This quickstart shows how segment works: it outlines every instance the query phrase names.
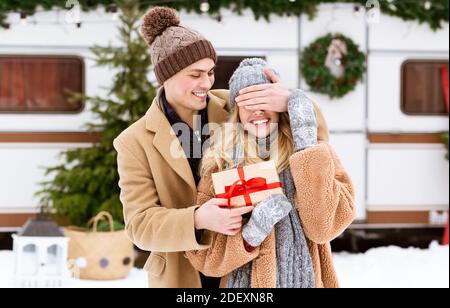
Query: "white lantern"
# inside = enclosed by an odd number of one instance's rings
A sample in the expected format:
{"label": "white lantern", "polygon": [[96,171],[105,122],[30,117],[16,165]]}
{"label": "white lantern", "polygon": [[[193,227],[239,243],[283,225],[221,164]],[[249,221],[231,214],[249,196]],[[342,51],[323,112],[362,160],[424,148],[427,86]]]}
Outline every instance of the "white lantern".
{"label": "white lantern", "polygon": [[15,286],[29,288],[47,288],[64,287],[69,275],[67,264],[68,239],[53,221],[40,214],[37,219],[30,219],[18,234],[13,236],[14,241],[13,246],[15,257]]}

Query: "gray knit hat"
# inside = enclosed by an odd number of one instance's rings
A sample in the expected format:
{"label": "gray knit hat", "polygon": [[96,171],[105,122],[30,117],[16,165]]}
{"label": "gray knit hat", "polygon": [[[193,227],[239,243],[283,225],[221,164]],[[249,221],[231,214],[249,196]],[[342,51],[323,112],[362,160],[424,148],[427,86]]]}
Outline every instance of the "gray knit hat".
{"label": "gray knit hat", "polygon": [[[239,95],[239,91],[244,88],[249,86],[267,83],[271,83],[270,79],[266,76],[264,72],[264,68],[268,67],[268,63],[262,59],[258,58],[249,58],[243,60],[233,74],[229,81],[230,97],[230,108],[232,113],[236,105],[235,100],[238,95]],[[269,68],[276,74],[279,78],[279,75],[273,68]]]}
{"label": "gray knit hat", "polygon": [[155,74],[159,83],[161,84],[168,79],[186,67],[204,58],[211,58],[216,64],[217,60],[216,52],[210,41],[206,39],[199,33],[186,27],[181,26],[179,19],[175,10],[167,7],[155,7],[145,14],[141,28],[141,32],[150,49],[150,53],[152,62],[155,67]]}

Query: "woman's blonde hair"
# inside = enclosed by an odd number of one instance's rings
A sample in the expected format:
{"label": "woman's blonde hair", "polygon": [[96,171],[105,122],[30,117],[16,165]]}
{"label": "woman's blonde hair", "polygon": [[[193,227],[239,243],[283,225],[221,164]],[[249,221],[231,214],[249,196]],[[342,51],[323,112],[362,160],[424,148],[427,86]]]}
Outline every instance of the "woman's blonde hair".
{"label": "woman's blonde hair", "polygon": [[[201,175],[212,173],[210,172],[222,171],[230,167],[234,167],[233,151],[242,143],[243,147],[242,160],[242,165],[249,165],[264,161],[258,156],[259,148],[255,138],[250,136],[248,132],[243,128],[239,114],[239,108],[236,106],[230,116],[229,120],[214,131],[210,139],[210,143],[209,147],[205,152],[201,165]],[[270,159],[275,161],[279,173],[289,167],[289,157],[294,153],[293,140],[288,113],[284,112],[279,114],[279,122],[276,130],[271,133],[277,135],[277,146],[270,145]]]}

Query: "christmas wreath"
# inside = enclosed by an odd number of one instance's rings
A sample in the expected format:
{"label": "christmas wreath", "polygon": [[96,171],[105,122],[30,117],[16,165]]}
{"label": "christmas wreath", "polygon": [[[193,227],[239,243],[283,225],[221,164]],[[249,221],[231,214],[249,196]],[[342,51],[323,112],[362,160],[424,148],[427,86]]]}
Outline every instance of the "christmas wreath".
{"label": "christmas wreath", "polygon": [[303,56],[300,64],[303,76],[312,91],[329,95],[331,98],[342,97],[354,89],[356,85],[362,78],[366,70],[366,57],[364,53],[359,50],[359,46],[349,38],[341,34],[329,34],[319,38],[303,50]]}

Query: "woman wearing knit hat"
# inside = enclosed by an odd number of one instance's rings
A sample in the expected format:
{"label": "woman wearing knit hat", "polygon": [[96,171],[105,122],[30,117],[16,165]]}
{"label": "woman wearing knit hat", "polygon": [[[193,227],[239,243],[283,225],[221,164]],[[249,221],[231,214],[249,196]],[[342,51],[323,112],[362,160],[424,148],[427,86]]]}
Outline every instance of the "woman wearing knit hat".
{"label": "woman wearing knit hat", "polygon": [[[228,201],[221,199],[213,199],[203,202],[197,200],[197,185],[200,179],[199,165],[211,128],[208,124],[224,123],[229,115],[229,90],[211,90],[214,80],[214,70],[217,60],[216,52],[211,42],[195,31],[181,25],[174,9],[155,7],[145,14],[141,30],[143,36],[148,44],[157,79],[161,86],[146,115],[121,133],[114,141],[114,146],[118,153],[118,169],[120,177],[121,199],[124,209],[124,217],[127,233],[135,245],[144,250],[152,252],[144,267],[149,274],[149,287],[210,287],[218,284],[218,279],[212,280],[202,275],[191,265],[184,251],[210,248],[212,239],[210,231],[228,235],[236,234],[240,230],[242,215],[249,212],[252,208],[225,210],[219,207]],[[283,112],[287,111],[290,92],[272,72],[266,71],[271,83],[262,84],[257,88],[245,88],[237,99],[250,110],[254,108]]]}
{"label": "woman wearing knit hat", "polygon": [[[209,248],[187,252],[187,256],[195,268],[209,276],[222,278],[221,286],[235,288],[283,287],[288,288],[338,287],[329,243],[346,229],[353,219],[355,213],[354,194],[351,180],[328,142],[328,131],[320,125],[322,119],[316,116],[317,106],[299,90],[294,90],[289,98],[288,106],[289,112],[280,113],[261,110],[250,111],[244,108],[235,106],[235,98],[242,88],[270,82],[262,71],[268,66],[264,60],[254,58],[242,61],[230,80],[231,116],[222,134],[215,134],[202,163],[202,179],[198,187],[198,202],[205,202],[214,197],[211,174],[225,169],[238,167],[271,159],[276,163],[285,194],[271,196],[256,205],[249,220],[235,236],[211,232],[212,244]],[[243,128],[230,124],[242,124]],[[255,158],[249,153],[256,153]]]}

